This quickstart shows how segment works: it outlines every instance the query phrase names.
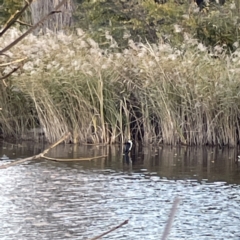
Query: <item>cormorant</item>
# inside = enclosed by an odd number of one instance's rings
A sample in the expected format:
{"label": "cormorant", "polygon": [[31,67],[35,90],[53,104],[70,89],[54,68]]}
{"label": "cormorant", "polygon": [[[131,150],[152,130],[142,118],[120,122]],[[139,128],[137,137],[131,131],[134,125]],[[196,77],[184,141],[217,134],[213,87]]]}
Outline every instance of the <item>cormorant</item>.
{"label": "cormorant", "polygon": [[127,154],[131,151],[133,144],[131,140],[128,140],[125,144],[125,146],[124,153]]}

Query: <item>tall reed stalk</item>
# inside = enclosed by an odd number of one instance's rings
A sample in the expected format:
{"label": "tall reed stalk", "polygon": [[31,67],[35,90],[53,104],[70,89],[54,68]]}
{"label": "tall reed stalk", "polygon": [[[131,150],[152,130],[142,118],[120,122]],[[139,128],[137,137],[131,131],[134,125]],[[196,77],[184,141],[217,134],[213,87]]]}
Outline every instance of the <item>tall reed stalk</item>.
{"label": "tall reed stalk", "polygon": [[[30,35],[11,50],[8,54],[16,53],[16,57],[25,55],[30,56],[29,60],[25,63],[21,72],[15,72],[11,78],[7,87],[0,83],[0,125],[5,137],[10,136],[21,137],[30,129],[41,126],[49,143],[61,137],[64,132],[72,131],[72,142],[110,143],[121,142],[129,138],[141,141],[146,144],[155,143],[201,145],[237,145],[239,137],[240,96],[239,92],[240,62],[240,50],[238,49],[231,55],[219,54],[219,46],[211,55],[204,46],[193,39],[186,40],[178,51],[167,44],[147,44],[135,43],[130,40],[129,45],[123,52],[119,52],[115,49],[102,49],[78,28],[77,34],[65,35],[60,32],[56,34],[48,30],[46,35],[38,36]],[[7,44],[13,38],[20,34],[15,28],[3,36],[3,46]],[[5,68],[5,74],[12,69]],[[218,57],[213,59],[212,54]]]}

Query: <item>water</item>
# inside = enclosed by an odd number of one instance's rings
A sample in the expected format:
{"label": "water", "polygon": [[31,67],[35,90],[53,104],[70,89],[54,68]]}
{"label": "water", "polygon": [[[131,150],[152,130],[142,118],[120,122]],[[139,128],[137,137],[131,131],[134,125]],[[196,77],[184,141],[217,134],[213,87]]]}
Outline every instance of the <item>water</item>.
{"label": "water", "polygon": [[[90,161],[67,163],[62,163],[45,160],[38,160],[0,170],[0,199],[1,203],[0,214],[0,239],[14,240],[21,239],[90,239],[129,219],[129,223],[107,235],[102,239],[160,239],[162,235],[175,196],[181,197],[181,202],[168,239],[201,239],[240,239],[240,166],[233,162],[237,155],[236,149],[196,148],[181,148],[161,147],[154,149],[145,148],[139,149],[132,153],[132,163],[123,158],[120,147],[82,146],[67,146],[59,146],[52,150],[49,157],[75,158],[108,154],[108,157]],[[0,164],[5,164],[17,159],[40,153],[46,147],[39,145],[26,144],[18,145],[3,143],[0,146],[0,157],[6,155]]]}

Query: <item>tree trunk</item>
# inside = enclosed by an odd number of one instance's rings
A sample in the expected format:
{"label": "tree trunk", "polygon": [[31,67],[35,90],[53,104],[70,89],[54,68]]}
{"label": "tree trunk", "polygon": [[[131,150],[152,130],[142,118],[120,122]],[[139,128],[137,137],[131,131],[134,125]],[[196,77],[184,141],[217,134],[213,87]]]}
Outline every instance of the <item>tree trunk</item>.
{"label": "tree trunk", "polygon": [[[49,19],[48,21],[44,22],[41,28],[45,33],[47,28],[55,32],[62,30],[66,27],[70,27],[72,25],[73,21],[72,15],[74,7],[74,5],[73,0],[68,0],[63,6],[60,13],[53,14]],[[51,12],[61,1],[62,0],[35,0],[31,5],[30,10],[31,8],[31,17],[32,23],[33,25],[37,23],[41,18]]]}

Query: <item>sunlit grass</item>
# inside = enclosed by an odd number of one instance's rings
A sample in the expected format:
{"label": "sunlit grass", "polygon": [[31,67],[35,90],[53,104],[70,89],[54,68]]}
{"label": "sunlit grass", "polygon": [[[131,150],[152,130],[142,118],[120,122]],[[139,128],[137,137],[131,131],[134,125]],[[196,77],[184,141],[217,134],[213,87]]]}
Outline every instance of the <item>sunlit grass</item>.
{"label": "sunlit grass", "polygon": [[[120,142],[129,137],[140,140],[145,143],[157,143],[176,144],[181,143],[195,145],[209,144],[232,145],[237,144],[239,137],[239,122],[240,98],[239,90],[240,64],[240,53],[239,49],[232,56],[221,53],[218,58],[213,58],[204,46],[191,39],[185,41],[181,48],[175,49],[166,44],[145,45],[129,41],[129,47],[120,53],[111,49],[103,50],[91,39],[84,35],[65,35],[61,33],[57,35],[50,32],[43,36],[29,36],[7,53],[9,56],[20,57],[29,56],[28,61],[23,65],[23,69],[9,79],[7,88],[1,85],[0,104],[0,122],[5,137],[13,135],[20,137],[29,129],[40,126],[44,129],[47,140],[53,142],[60,138],[65,132],[72,131],[72,142],[111,143]],[[6,45],[20,34],[15,28],[2,37],[2,46]],[[10,72],[11,68],[4,68],[4,74]],[[4,61],[5,56],[1,56],[0,61]]]}

